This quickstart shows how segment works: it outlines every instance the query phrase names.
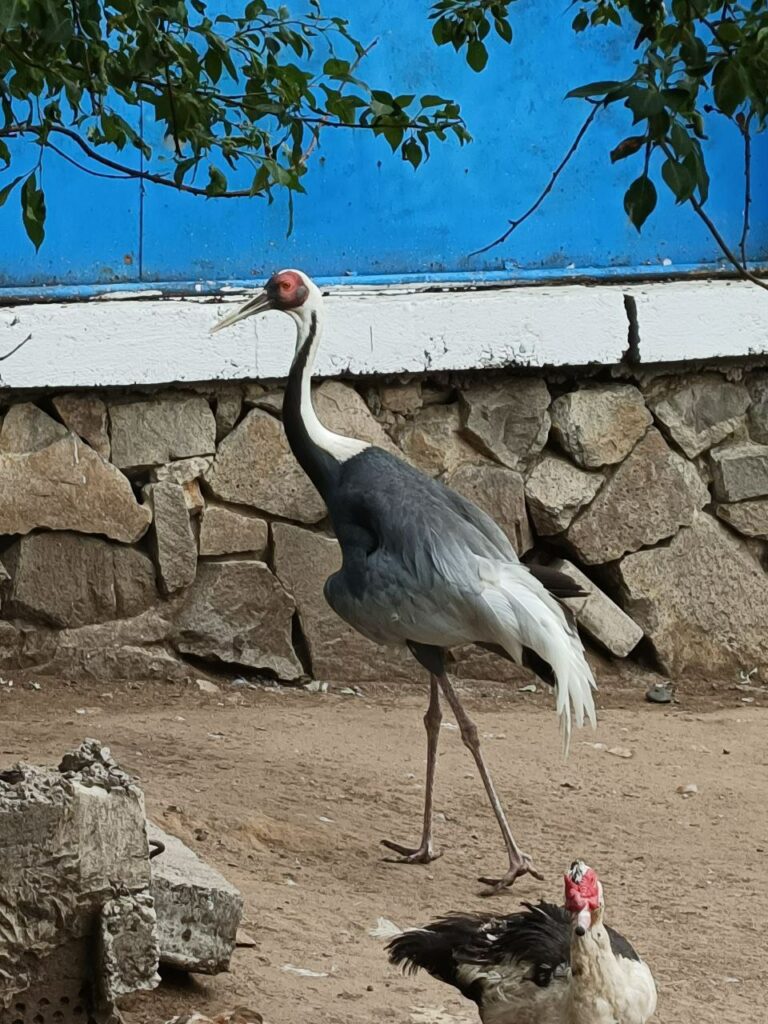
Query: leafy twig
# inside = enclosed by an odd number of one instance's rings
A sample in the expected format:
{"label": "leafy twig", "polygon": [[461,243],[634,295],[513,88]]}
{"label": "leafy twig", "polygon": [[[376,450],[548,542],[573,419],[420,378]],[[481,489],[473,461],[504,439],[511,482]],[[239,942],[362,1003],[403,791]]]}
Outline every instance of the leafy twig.
{"label": "leafy twig", "polygon": [[603,104],[600,102],[595,104],[579,130],[571,146],[562,160],[552,174],[547,184],[535,201],[520,217],[509,222],[509,228],[495,240],[480,248],[468,254],[470,257],[482,254],[502,243],[539,208],[576,152],[581,142]]}
{"label": "leafy twig", "polygon": [[[302,166],[306,164],[309,158],[319,143],[319,137],[321,128],[328,124],[329,120],[328,116],[320,119],[318,126],[313,133],[313,137],[307,148],[301,156],[300,163]],[[379,38],[375,37],[371,43],[360,52],[350,67],[349,74],[353,74],[359,65],[370,53],[379,42]]]}

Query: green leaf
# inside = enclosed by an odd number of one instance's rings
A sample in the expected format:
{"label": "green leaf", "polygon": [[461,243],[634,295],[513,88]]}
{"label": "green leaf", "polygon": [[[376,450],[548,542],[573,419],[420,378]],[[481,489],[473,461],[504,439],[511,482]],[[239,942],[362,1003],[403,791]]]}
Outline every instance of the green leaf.
{"label": "green leaf", "polygon": [[621,82],[607,80],[609,81],[598,81],[581,86],[570,91],[566,94],[566,98],[585,98],[608,94],[621,85]]}
{"label": "green leaf", "polygon": [[507,43],[511,43],[513,36],[513,30],[509,21],[505,18],[494,17],[494,24],[497,35]]}
{"label": "green leaf", "polygon": [[481,41],[474,39],[468,44],[466,57],[468,65],[476,72],[481,72],[486,66],[488,59],[488,52],[486,47]]}
{"label": "green leaf", "polygon": [[642,226],[657,204],[657,192],[653,183],[647,175],[643,174],[630,185],[624,196],[624,207],[632,223],[639,232]]}
{"label": "green leaf", "polygon": [[688,168],[685,164],[667,159],[662,166],[662,176],[665,182],[675,196],[678,204],[687,201],[692,194],[696,183]]}
{"label": "green leaf", "polygon": [[415,140],[409,139],[402,145],[402,153],[403,159],[411,163],[416,170],[424,158],[420,147]]}
{"label": "green leaf", "polygon": [[38,252],[45,236],[44,228],[46,215],[45,200],[43,191],[37,187],[37,175],[34,171],[26,179],[21,191],[22,220],[28,237]]}
{"label": "green leaf", "polygon": [[724,59],[715,66],[712,77],[715,102],[722,113],[731,116],[739,105],[743,103],[746,97],[746,90],[739,65],[734,59]]}
{"label": "green leaf", "polygon": [[5,167],[9,167],[11,158],[10,156],[10,152],[6,144],[0,138],[0,159],[3,163]]}
{"label": "green leaf", "polygon": [[574,18],[572,22],[572,29],[576,32],[581,32],[588,28],[589,24],[589,17],[586,10],[581,9]]}
{"label": "green leaf", "polygon": [[0,208],[4,205],[11,192],[22,179],[23,175],[17,177],[7,185],[0,189]]}
{"label": "green leaf", "polygon": [[670,132],[670,138],[671,144],[678,157],[683,158],[689,154],[693,146],[693,143],[688,133],[682,125],[678,122],[674,122],[671,127]]}
{"label": "green leaf", "polygon": [[636,153],[642,148],[646,141],[646,136],[631,136],[624,139],[611,151],[610,156],[611,162],[613,163],[626,158]]}

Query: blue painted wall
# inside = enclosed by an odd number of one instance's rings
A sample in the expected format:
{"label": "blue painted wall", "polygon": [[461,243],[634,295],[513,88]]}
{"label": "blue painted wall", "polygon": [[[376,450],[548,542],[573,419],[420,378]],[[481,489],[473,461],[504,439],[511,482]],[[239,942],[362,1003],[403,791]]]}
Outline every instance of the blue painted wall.
{"label": "blue painted wall", "polygon": [[[294,265],[322,278],[371,279],[441,276],[546,277],[579,273],[609,275],[654,270],[670,272],[720,264],[720,251],[689,207],[676,208],[663,191],[659,207],[639,236],[623,213],[621,196],[640,167],[637,159],[611,166],[607,151],[629,131],[627,111],[615,108],[601,114],[588,139],[540,210],[502,246],[475,258],[466,254],[491,240],[532,202],[569,146],[587,111],[582,102],[562,99],[569,88],[586,81],[625,76],[632,59],[627,37],[615,29],[575,37],[565,3],[523,2],[515,11],[515,40],[512,47],[494,43],[486,72],[476,76],[454,52],[432,45],[426,2],[326,0],[326,10],[349,16],[362,41],[381,38],[365,64],[366,77],[408,92],[438,92],[458,99],[475,140],[463,149],[452,143],[435,146],[432,159],[417,171],[391,155],[385,143],[360,132],[326,131],[305,182],[309,194],[296,200],[294,233],[286,239],[286,201],[194,199],[149,184],[144,194],[136,183],[85,177],[51,153],[46,157],[45,178],[49,212],[46,242],[37,256],[23,234],[14,198],[0,210],[0,289],[25,287],[242,281],[262,277],[279,266]],[[743,175],[739,134],[721,118],[712,125],[710,167],[715,183],[707,208],[725,237],[735,244],[740,236]],[[768,138],[755,142],[753,228],[749,255],[760,262],[768,258]]]}

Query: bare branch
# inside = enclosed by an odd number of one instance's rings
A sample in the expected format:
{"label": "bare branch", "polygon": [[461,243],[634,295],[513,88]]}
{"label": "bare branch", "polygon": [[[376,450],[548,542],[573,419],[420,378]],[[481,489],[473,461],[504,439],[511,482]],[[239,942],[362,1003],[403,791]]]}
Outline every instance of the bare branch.
{"label": "bare branch", "polygon": [[746,267],[747,261],[747,254],[746,250],[750,224],[751,188],[751,143],[750,122],[754,113],[754,110],[741,122],[737,117],[737,123],[742,134],[744,143],[744,168],[745,186],[742,235],[740,241],[740,251],[742,262]]}
{"label": "bare branch", "polygon": [[13,348],[7,352],[0,356],[0,362],[6,360],[14,354],[26,344],[32,338],[32,334],[30,334]]}
{"label": "bare branch", "polygon": [[582,140],[604,103],[600,102],[595,104],[579,130],[571,146],[564,157],[551,176],[546,186],[528,210],[518,218],[509,222],[510,225],[506,231],[496,239],[488,244],[468,254],[470,257],[484,253],[502,243],[539,208],[576,152]]}
{"label": "bare branch", "polygon": [[[733,252],[726,242],[698,199],[692,194],[687,200],[691,205],[696,213],[706,226],[726,258],[737,271],[741,277],[751,282],[768,291],[768,280],[761,279],[750,271],[746,265],[746,260],[743,264]],[[667,144],[662,142],[659,146],[669,159],[675,159]]]}

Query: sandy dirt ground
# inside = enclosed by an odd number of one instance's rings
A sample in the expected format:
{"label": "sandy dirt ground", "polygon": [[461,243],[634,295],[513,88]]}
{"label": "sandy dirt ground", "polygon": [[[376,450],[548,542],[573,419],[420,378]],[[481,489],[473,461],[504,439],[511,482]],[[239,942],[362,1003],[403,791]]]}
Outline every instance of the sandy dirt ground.
{"label": "sandy dirt ground", "polygon": [[[467,1024],[477,1019],[473,1005],[426,976],[405,978],[387,964],[380,942],[368,935],[380,915],[407,927],[452,910],[490,909],[511,912],[520,899],[561,898],[561,872],[577,854],[595,866],[604,881],[608,922],[623,930],[653,967],[660,989],[658,1024],[741,1024],[761,1020],[765,1005],[766,923],[768,919],[768,695],[724,684],[716,691],[678,692],[679,703],[662,708],[642,702],[642,689],[602,689],[599,730],[577,733],[569,761],[563,761],[549,696],[524,694],[494,685],[467,684],[463,689],[518,836],[546,876],[545,883],[522,879],[511,892],[490,901],[479,899],[476,876],[503,867],[500,841],[469,755],[447,717],[442,732],[437,785],[437,837],[445,856],[427,867],[384,863],[377,842],[385,836],[409,843],[418,837],[423,785],[425,688],[372,688],[362,697],[280,690],[231,690],[210,696],[177,687],[122,688],[67,686],[43,680],[39,691],[0,685],[0,765],[26,760],[50,763],[87,735],[109,743],[122,765],[141,779],[151,817],[186,841],[241,889],[246,903],[244,926],[256,945],[235,951],[231,973],[214,978],[166,976],[160,989],[125,1003],[129,1024],[157,1024],[192,1008],[212,1015],[241,1003],[261,1012],[267,1024]],[[698,794],[686,799],[675,791],[692,782]],[[302,977],[289,967],[309,969],[322,977]],[[594,743],[632,752],[623,758]]]}

